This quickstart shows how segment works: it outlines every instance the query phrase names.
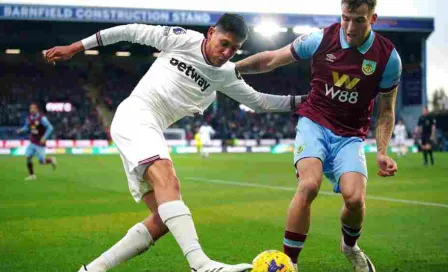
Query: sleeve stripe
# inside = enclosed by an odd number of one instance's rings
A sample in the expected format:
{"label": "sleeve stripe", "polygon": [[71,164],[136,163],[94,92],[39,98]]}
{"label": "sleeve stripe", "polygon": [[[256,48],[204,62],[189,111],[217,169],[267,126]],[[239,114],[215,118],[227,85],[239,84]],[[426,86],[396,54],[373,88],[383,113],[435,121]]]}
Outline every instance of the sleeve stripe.
{"label": "sleeve stripe", "polygon": [[103,46],[103,42],[102,41],[100,32],[97,32],[96,35],[96,39],[99,46]]}
{"label": "sleeve stripe", "polygon": [[393,86],[386,88],[378,88],[378,92],[383,93],[388,93],[394,90],[398,85],[399,84],[394,84]]}
{"label": "sleeve stripe", "polygon": [[291,53],[293,57],[297,62],[301,60],[301,59],[297,53],[294,48],[293,43],[291,43],[290,48]]}

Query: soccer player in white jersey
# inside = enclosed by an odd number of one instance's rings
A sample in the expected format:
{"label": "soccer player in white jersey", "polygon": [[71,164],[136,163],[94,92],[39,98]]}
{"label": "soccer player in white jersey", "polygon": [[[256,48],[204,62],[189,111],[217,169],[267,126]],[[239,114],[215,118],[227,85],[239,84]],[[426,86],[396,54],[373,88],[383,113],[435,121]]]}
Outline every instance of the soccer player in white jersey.
{"label": "soccer player in white jersey", "polygon": [[207,158],[209,155],[209,154],[205,149],[205,147],[211,146],[211,137],[214,133],[215,135],[215,131],[209,124],[205,123],[201,125],[198,132],[200,138],[201,144],[200,153],[203,158]]}
{"label": "soccer player in white jersey", "polygon": [[395,136],[394,140],[395,146],[398,150],[397,151],[398,156],[404,156],[407,152],[407,148],[405,144],[405,141],[407,137],[407,133],[406,128],[402,120],[398,120],[400,121],[395,125],[394,130],[394,136]]}
{"label": "soccer player in white jersey", "polygon": [[218,21],[216,25],[209,28],[206,37],[200,33],[178,27],[158,26],[135,24],[118,26],[101,31],[87,38],[67,46],[58,46],[46,51],[45,58],[50,63],[70,59],[74,54],[90,48],[126,41],[155,47],[161,51],[160,55],[137,85],[130,96],[121,103],[117,109],[111,127],[111,135],[119,150],[127,177],[131,194],[137,202],[143,201],[152,212],[151,216],[131,227],[123,238],[91,263],[82,267],[80,271],[99,272],[106,271],[131,258],[144,252],[158,239],[169,231],[173,234],[189,264],[192,271],[204,272],[209,271],[229,272],[244,271],[251,268],[251,264],[228,265],[211,260],[202,250],[190,211],[182,200],[179,180],[176,175],[163,133],[166,128],[181,118],[203,112],[214,100],[218,90],[257,111],[289,111],[300,103],[301,97],[271,95],[259,93],[245,83],[235,68],[235,64],[229,61],[247,38],[248,29],[242,17],[232,14],[224,14]]}

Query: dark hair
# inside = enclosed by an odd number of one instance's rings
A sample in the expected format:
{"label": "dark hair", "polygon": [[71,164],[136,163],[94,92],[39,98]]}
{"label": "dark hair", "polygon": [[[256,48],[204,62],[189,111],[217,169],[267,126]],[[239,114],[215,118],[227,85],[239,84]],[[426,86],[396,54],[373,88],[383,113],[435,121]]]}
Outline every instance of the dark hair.
{"label": "dark hair", "polygon": [[238,39],[244,40],[247,38],[249,30],[242,16],[236,14],[226,13],[219,18],[219,19],[215,26],[218,30],[225,32],[230,32],[234,34]]}
{"label": "dark hair", "polygon": [[369,11],[373,11],[375,9],[377,2],[376,0],[342,0],[341,3],[341,5],[346,4],[348,5],[348,9],[351,11],[358,9],[361,5],[366,4],[368,7]]}
{"label": "dark hair", "polygon": [[39,109],[40,108],[38,102],[33,101],[29,104],[31,105],[29,106],[34,105]]}

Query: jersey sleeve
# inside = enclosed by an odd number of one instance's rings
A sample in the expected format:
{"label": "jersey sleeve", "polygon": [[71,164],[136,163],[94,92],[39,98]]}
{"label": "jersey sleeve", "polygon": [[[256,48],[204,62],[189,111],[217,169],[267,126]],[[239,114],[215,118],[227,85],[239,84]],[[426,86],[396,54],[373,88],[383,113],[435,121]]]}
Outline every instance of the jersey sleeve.
{"label": "jersey sleeve", "polygon": [[402,66],[401,59],[398,53],[395,48],[394,48],[391,54],[387,63],[380,82],[379,86],[380,92],[389,92],[392,90],[399,84],[402,71]]}
{"label": "jersey sleeve", "polygon": [[25,120],[25,124],[20,129],[21,132],[25,132],[26,133],[30,131],[28,118]]}
{"label": "jersey sleeve", "polygon": [[41,123],[45,128],[46,129],[45,133],[43,137],[43,139],[48,139],[48,138],[51,134],[53,131],[53,127],[52,125],[47,118],[47,117],[44,116],[43,118],[42,116]]}
{"label": "jersey sleeve", "polygon": [[311,33],[302,35],[296,38],[291,45],[290,49],[292,54],[296,61],[303,59],[311,59],[314,54],[317,50],[321,43],[323,38],[323,30],[319,30]]}
{"label": "jersey sleeve", "polygon": [[227,78],[227,83],[222,87],[217,90],[227,95],[233,99],[247,106],[257,112],[286,112],[291,110],[291,96],[272,95],[268,94],[261,93],[255,90],[244,81],[240,74],[233,65],[233,71],[229,71],[229,74]]}
{"label": "jersey sleeve", "polygon": [[128,24],[114,27],[102,30],[91,36],[82,40],[82,43],[85,49],[108,45],[123,41],[142,44],[154,47],[161,51],[169,51],[170,49],[174,49],[183,45],[188,39],[194,31],[186,30],[181,27],[172,27],[168,26],[137,24]]}

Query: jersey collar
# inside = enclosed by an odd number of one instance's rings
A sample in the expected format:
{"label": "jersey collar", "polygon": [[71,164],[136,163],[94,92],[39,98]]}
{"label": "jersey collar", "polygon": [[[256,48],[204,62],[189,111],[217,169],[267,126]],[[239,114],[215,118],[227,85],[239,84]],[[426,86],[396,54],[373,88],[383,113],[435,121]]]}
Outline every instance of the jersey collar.
{"label": "jersey collar", "polygon": [[[357,50],[362,54],[365,54],[371,47],[374,41],[375,37],[375,33],[372,29],[371,31],[368,38],[364,44],[358,47],[357,46]],[[342,49],[346,49],[350,48],[345,38],[344,31],[341,27],[340,29],[340,40]]]}
{"label": "jersey collar", "polygon": [[207,44],[207,40],[205,39],[203,39],[201,46],[201,52],[204,59],[207,64],[213,66],[213,65],[209,59],[208,58],[205,52],[206,44]]}

